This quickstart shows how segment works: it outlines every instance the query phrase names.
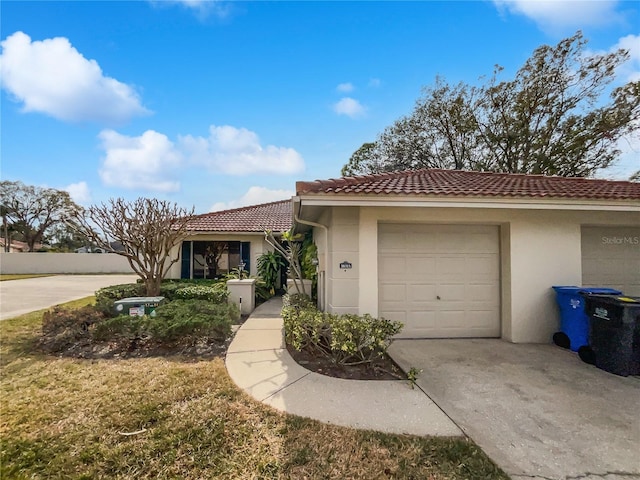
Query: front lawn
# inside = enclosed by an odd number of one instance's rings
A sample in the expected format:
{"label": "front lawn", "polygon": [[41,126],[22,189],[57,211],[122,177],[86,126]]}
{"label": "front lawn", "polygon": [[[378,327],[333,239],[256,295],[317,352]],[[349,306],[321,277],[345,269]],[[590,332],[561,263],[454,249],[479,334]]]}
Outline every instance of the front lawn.
{"label": "front lawn", "polygon": [[[313,479],[347,478],[356,479],[399,478],[406,479],[507,479],[473,442],[463,439],[423,438],[367,432],[333,426],[277,412],[253,400],[238,389],[229,378],[221,358],[209,360],[177,356],[119,359],[84,360],[43,355],[38,349],[42,311],[2,322],[0,440],[0,478],[130,478]],[[76,308],[93,300],[72,302]]]}

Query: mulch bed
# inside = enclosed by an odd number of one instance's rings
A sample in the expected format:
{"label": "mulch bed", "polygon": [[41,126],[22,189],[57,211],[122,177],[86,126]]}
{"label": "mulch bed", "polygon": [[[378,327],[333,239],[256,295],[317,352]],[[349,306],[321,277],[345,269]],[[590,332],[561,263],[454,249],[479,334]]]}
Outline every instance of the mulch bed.
{"label": "mulch bed", "polygon": [[312,354],[304,350],[298,351],[289,345],[287,345],[287,350],[297,363],[307,369],[317,373],[333,377],[356,380],[392,380],[407,379],[406,375],[386,354],[373,364],[363,364],[348,366],[335,365],[329,358]]}

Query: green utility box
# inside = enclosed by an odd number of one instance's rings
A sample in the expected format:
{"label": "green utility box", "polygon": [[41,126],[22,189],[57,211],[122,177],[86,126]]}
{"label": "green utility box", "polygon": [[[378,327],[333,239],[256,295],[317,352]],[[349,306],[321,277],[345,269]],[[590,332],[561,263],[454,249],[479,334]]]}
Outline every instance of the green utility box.
{"label": "green utility box", "polygon": [[114,308],[117,315],[141,316],[146,315],[155,316],[155,309],[165,301],[165,297],[159,296],[154,297],[131,297],[122,299],[114,302]]}

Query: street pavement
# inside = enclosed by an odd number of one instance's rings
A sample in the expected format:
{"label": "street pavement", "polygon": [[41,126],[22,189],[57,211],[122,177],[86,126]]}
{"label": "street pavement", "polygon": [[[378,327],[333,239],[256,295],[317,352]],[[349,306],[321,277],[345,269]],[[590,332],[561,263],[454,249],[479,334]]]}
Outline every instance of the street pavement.
{"label": "street pavement", "polygon": [[105,274],[101,275],[61,275],[4,281],[0,282],[0,321],[27,313],[88,296],[93,295],[97,289],[112,285],[135,282],[139,277],[134,274]]}

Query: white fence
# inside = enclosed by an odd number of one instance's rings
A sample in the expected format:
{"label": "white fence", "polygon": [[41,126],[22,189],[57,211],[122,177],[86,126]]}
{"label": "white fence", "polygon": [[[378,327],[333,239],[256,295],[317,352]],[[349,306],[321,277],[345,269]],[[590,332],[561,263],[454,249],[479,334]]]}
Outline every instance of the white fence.
{"label": "white fence", "polygon": [[0,274],[37,274],[42,273],[49,274],[53,273],[60,274],[82,274],[105,273],[134,273],[125,257],[115,254],[67,253],[34,253],[0,253]]}

